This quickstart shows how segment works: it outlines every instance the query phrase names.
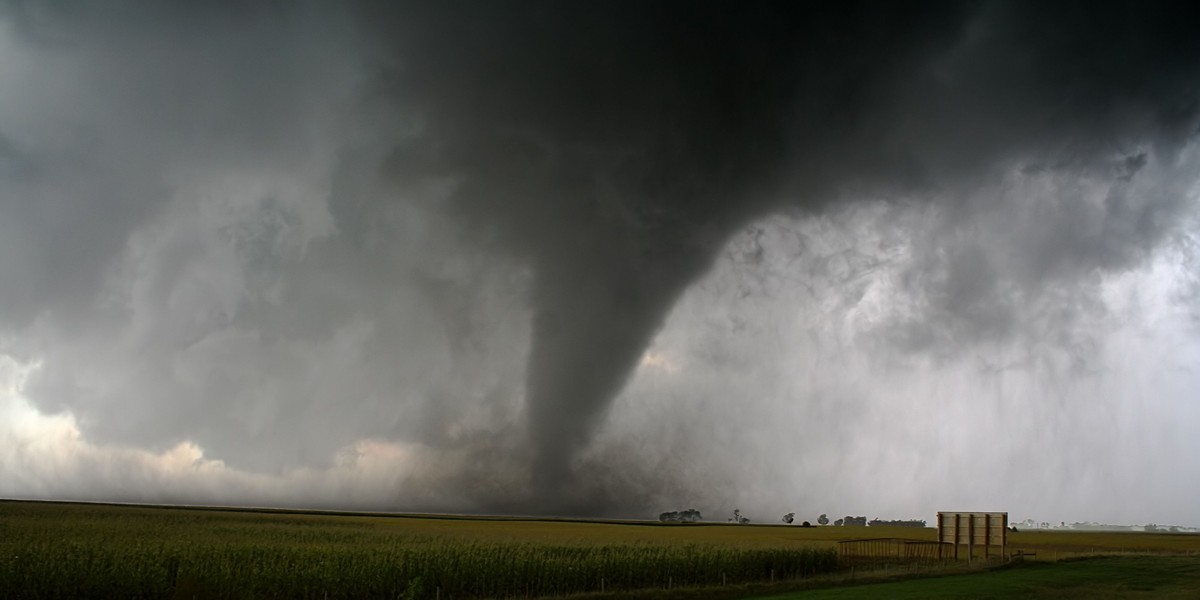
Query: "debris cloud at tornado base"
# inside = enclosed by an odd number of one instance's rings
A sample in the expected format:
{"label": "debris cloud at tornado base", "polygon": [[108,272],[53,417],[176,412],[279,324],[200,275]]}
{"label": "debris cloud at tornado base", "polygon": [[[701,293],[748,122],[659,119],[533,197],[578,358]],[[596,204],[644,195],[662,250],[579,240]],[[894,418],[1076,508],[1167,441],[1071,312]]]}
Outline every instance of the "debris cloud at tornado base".
{"label": "debris cloud at tornado base", "polygon": [[[1194,203],[1199,51],[1182,4],[1041,7],[1022,3],[935,3],[840,7],[741,3],[576,6],[535,2],[506,6],[360,4],[259,9],[71,6],[39,11],[9,5],[4,43],[19,50],[3,77],[35,84],[1,113],[7,280],[29,281],[3,297],[7,352],[17,364],[38,364],[20,390],[38,412],[70,414],[87,443],[161,452],[187,441],[247,481],[202,492],[264,502],[290,476],[369,463],[370,439],[389,447],[405,466],[367,503],[435,509],[630,515],[695,498],[719,506],[739,496],[727,488],[799,468],[777,456],[772,444],[843,460],[868,445],[849,427],[802,428],[806,443],[760,421],[765,404],[792,415],[856,407],[891,390],[902,410],[921,410],[923,392],[941,387],[992,388],[997,374],[1015,370],[1016,404],[1065,402],[1095,381],[1117,318],[1108,296],[1123,277],[1187,255]],[[957,466],[937,448],[907,437],[918,425],[875,426],[917,463]],[[768,508],[803,484],[801,472],[748,499]],[[27,493],[63,494],[63,483],[33,481]],[[838,355],[846,381],[825,378]],[[38,91],[61,99],[42,107]]]}

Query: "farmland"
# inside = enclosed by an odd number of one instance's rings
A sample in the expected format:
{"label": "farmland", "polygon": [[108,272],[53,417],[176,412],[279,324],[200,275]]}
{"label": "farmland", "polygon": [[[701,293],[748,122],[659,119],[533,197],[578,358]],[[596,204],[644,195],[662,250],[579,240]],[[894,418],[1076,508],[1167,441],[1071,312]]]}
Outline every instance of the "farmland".
{"label": "farmland", "polygon": [[1001,569],[988,572],[912,579],[763,596],[755,600],[848,600],[886,598],[895,600],[910,599],[1038,599],[1055,600],[1111,598],[1196,598],[1200,585],[1200,560],[1193,557],[1115,555],[1058,562],[1044,561],[1012,569]]}
{"label": "farmland", "polygon": [[801,539],[798,528],[741,528],[734,526],[657,526],[579,522],[390,517],[72,504],[1,502],[0,511],[0,589],[21,598],[102,597],[211,597],[409,598],[532,597],[583,592],[712,585],[795,578],[836,569],[836,554],[829,544]]}
{"label": "farmland", "polygon": [[[428,598],[533,597],[588,593],[688,594],[711,595],[720,585],[726,598],[774,580],[778,586],[823,586],[845,584],[845,572],[838,572],[836,540],[849,538],[900,537],[933,540],[933,529],[709,524],[668,525],[634,522],[352,514],[0,501],[0,597],[52,598],[73,596],[167,598],[171,597]],[[1036,553],[1038,563],[1099,554],[1192,555],[1200,551],[1200,535],[1037,531],[1010,534],[1010,549]],[[860,581],[873,575],[859,572]]]}

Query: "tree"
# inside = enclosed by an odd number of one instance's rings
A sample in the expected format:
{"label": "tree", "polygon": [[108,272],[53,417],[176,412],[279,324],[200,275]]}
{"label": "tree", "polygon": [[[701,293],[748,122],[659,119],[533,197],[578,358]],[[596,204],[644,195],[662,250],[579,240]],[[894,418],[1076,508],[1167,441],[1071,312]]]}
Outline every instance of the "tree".
{"label": "tree", "polygon": [[748,524],[750,521],[750,519],[742,516],[739,509],[734,509],[733,513],[734,517],[729,520],[733,522],[740,524]]}
{"label": "tree", "polygon": [[844,522],[844,519],[843,519],[838,518],[834,523],[835,526],[843,526]]}
{"label": "tree", "polygon": [[782,521],[785,523],[789,524],[793,523],[794,519],[794,513],[787,513],[782,517]]}
{"label": "tree", "polygon": [[658,518],[662,522],[675,522],[690,523],[699,521],[703,518],[701,514],[698,510],[689,508],[683,511],[672,511],[661,513]]}
{"label": "tree", "polygon": [[817,520],[818,524],[824,526],[829,524],[829,520],[826,514],[821,514]]}

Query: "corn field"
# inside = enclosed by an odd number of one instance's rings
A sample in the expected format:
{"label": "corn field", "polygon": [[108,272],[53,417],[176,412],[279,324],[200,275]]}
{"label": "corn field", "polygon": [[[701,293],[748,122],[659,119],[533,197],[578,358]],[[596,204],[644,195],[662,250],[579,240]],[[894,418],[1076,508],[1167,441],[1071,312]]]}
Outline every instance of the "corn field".
{"label": "corn field", "polygon": [[531,537],[525,529],[539,530],[537,524],[519,521],[484,524],[461,518],[451,526],[422,524],[419,519],[280,513],[252,513],[159,508],[0,502],[0,597],[27,598],[191,598],[533,598],[588,592],[719,585],[798,578],[837,569],[837,554],[832,548],[779,541],[774,545],[684,542],[665,534],[662,542],[645,539],[669,528],[640,528],[635,541],[625,541],[618,528],[609,539],[591,534],[573,539],[572,532],[604,525],[567,523]]}

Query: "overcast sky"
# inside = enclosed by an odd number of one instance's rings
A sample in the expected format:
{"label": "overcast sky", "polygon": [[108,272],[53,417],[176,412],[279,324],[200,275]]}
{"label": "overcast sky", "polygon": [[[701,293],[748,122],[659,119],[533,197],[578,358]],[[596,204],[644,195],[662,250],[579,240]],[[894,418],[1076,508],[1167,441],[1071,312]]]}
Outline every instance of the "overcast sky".
{"label": "overcast sky", "polygon": [[1200,154],[1200,41],[1188,3],[895,3],[840,7],[743,3],[260,3],[128,2],[0,3],[0,497],[643,517],[691,507],[722,521],[736,508],[757,522],[785,514],[932,519],[937,510],[1004,510],[1014,519],[1200,525]]}

